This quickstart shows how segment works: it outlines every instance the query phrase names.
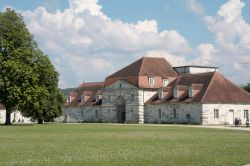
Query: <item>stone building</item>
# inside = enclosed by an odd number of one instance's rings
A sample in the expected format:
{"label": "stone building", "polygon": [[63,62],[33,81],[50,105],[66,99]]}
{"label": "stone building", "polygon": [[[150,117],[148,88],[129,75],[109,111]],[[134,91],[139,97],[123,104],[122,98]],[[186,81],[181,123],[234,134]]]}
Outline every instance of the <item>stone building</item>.
{"label": "stone building", "polygon": [[235,118],[241,118],[243,123],[249,118],[250,102],[250,94],[228,80],[219,73],[217,67],[193,66],[182,66],[174,68],[163,58],[148,57],[144,57],[140,59],[107,77],[104,82],[96,83],[84,83],[69,94],[67,101],[64,106],[64,115],[56,120],[60,122],[98,122],[121,123],[177,123],[200,124],[233,124]]}
{"label": "stone building", "polygon": [[[19,111],[14,111],[16,112],[12,112],[11,115],[11,122],[14,123],[28,123],[32,122],[30,120],[30,118],[27,118],[22,115]],[[0,124],[1,124],[5,123],[6,117],[6,111],[5,107],[1,104],[0,105]]]}

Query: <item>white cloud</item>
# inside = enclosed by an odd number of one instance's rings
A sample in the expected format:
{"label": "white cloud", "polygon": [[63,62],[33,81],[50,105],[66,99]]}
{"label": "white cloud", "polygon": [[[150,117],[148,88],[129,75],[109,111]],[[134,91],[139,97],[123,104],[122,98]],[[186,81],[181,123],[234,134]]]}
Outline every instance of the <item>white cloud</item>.
{"label": "white cloud", "polygon": [[[215,35],[215,43],[201,43],[193,48],[190,47],[188,42],[180,33],[175,30],[164,30],[159,33],[157,20],[141,20],[134,24],[125,22],[118,20],[113,20],[103,13],[102,9],[97,0],[69,0],[70,7],[62,11],[58,10],[52,14],[43,7],[39,7],[32,11],[23,11],[21,12],[30,30],[34,35],[39,45],[44,52],[49,55],[61,75],[60,80],[61,87],[69,87],[76,86],[83,81],[103,81],[105,77],[120,68],[143,56],[163,56],[174,66],[193,64],[196,65],[210,65],[220,67],[223,74],[230,77],[231,79],[247,81],[246,72],[246,67],[250,72],[250,65],[242,64],[242,61],[246,61],[250,47],[250,30],[249,25],[241,15],[241,11],[244,5],[240,0],[231,0],[221,7],[216,16],[207,16],[204,19],[210,32]],[[189,9],[199,15],[204,15],[204,8],[195,0],[188,0]],[[236,70],[240,72],[236,76],[232,73]]]}
{"label": "white cloud", "polygon": [[121,67],[142,56],[151,51],[159,50],[167,52],[172,55],[178,56],[180,60],[193,51],[190,47],[186,39],[175,30],[166,30],[162,32],[158,32],[157,20],[147,20],[139,21],[135,24],[131,23],[123,22],[119,20],[113,20],[107,16],[102,12],[102,8],[97,2],[97,0],[69,0],[70,7],[62,11],[57,11],[53,13],[49,12],[43,7],[39,7],[32,11],[21,11],[26,23],[38,42],[41,49],[49,55],[61,74],[61,78],[64,86],[75,86],[84,79],[90,81],[102,81],[105,77]]}
{"label": "white cloud", "polygon": [[187,0],[186,2],[186,6],[188,10],[198,15],[203,15],[205,12],[205,10],[202,5],[195,0]]}
{"label": "white cloud", "polygon": [[196,49],[195,52],[197,54],[197,58],[194,60],[193,64],[206,65],[210,65],[214,57],[214,55],[216,52],[215,47],[210,43],[206,43],[204,44],[199,44]]}
{"label": "white cloud", "polygon": [[204,19],[211,33],[215,34],[215,41],[216,53],[214,61],[217,65],[221,67],[223,73],[232,78],[234,78],[234,81],[243,83],[249,81],[250,81],[249,77],[247,77],[247,71],[250,71],[250,64],[242,63],[243,59],[247,60],[249,56],[250,46],[250,24],[245,21],[242,15],[242,10],[245,4],[239,0],[229,0],[228,2],[221,6],[216,16],[208,16]]}

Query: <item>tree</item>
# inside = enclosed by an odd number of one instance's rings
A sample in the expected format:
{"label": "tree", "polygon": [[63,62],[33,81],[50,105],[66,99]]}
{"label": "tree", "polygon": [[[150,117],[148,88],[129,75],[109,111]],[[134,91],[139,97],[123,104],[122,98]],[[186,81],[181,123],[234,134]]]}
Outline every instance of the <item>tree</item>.
{"label": "tree", "polygon": [[21,15],[18,14],[13,10],[8,9],[4,12],[0,12],[0,64],[0,102],[6,107],[6,125],[11,124],[10,116],[12,112],[18,109],[20,111],[26,116],[32,116],[40,121],[51,116],[55,117],[60,115],[62,112],[62,106],[63,100],[62,95],[59,91],[58,86],[58,74],[50,62],[48,57],[42,53],[34,40],[32,35],[28,30]]}
{"label": "tree", "polygon": [[243,90],[244,89],[248,92],[250,93],[250,83],[248,83],[248,84],[243,86]]}
{"label": "tree", "polygon": [[62,105],[64,101],[64,98],[58,88],[58,74],[54,68],[54,67],[50,62],[48,57],[41,54],[38,54],[36,58],[36,65],[34,68],[34,72],[39,74],[38,80],[39,80],[35,91],[27,91],[32,100],[26,101],[21,102],[19,106],[19,110],[21,110],[22,114],[29,117],[31,116],[35,119],[38,119],[38,124],[42,124],[44,120],[48,121],[52,120],[62,114]]}

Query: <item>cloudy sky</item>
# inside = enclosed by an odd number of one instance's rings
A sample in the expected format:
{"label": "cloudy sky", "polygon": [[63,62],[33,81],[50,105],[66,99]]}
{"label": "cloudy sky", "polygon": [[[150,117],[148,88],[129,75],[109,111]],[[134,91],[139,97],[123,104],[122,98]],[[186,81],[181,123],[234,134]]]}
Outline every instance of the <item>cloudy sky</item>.
{"label": "cloudy sky", "polygon": [[144,1],[136,0],[40,0],[0,0],[0,7],[3,11],[7,6],[13,8],[17,11],[22,14],[29,29],[32,32],[42,51],[49,55],[60,74],[60,85],[62,88],[78,86],[82,81],[103,81],[105,77],[124,66],[143,56],[161,56],[166,58],[173,66],[188,65],[207,65],[219,67],[221,73],[234,82],[238,84],[245,84],[250,81],[250,0],[244,0],[150,0]]}

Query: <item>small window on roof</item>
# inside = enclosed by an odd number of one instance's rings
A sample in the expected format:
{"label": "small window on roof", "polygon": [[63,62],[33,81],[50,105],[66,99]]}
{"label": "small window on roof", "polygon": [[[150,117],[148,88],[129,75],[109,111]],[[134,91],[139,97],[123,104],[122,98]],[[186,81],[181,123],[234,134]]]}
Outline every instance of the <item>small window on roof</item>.
{"label": "small window on roof", "polygon": [[70,103],[72,101],[72,97],[70,96],[68,96],[67,99],[67,103]]}
{"label": "small window on roof", "polygon": [[149,78],[149,85],[151,86],[155,86],[155,78]]}
{"label": "small window on roof", "polygon": [[190,86],[188,89],[188,95],[190,98],[193,97],[192,91],[192,87]]}
{"label": "small window on roof", "polygon": [[159,90],[158,92],[158,96],[161,101],[164,97],[164,93],[163,90]]}
{"label": "small window on roof", "polygon": [[168,79],[163,79],[163,87],[167,87],[169,82]]}
{"label": "small window on roof", "polygon": [[82,95],[80,97],[80,102],[85,102],[85,97],[86,96]]}
{"label": "small window on roof", "polygon": [[178,98],[178,95],[177,88],[174,88],[173,91],[173,98]]}

